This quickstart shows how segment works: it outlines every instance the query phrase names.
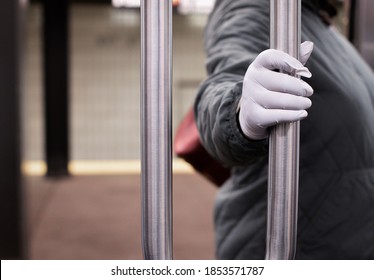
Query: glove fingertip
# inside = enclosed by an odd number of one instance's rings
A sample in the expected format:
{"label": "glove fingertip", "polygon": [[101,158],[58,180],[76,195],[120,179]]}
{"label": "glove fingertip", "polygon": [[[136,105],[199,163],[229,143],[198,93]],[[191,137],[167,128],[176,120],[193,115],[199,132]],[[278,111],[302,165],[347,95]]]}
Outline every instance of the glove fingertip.
{"label": "glove fingertip", "polygon": [[295,74],[302,76],[306,78],[310,78],[312,77],[312,73],[310,72],[308,68],[305,67],[301,69],[296,69]]}
{"label": "glove fingertip", "polygon": [[308,116],[308,112],[306,110],[302,110],[300,113],[300,114],[299,118],[300,116],[300,120],[304,119]]}

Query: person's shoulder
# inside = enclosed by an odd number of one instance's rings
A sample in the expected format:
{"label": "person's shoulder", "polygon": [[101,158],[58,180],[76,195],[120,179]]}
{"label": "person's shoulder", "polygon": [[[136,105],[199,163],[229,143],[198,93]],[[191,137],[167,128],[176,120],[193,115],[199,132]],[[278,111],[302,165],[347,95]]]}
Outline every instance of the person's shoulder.
{"label": "person's shoulder", "polygon": [[268,23],[270,14],[270,1],[246,0],[217,0],[213,9],[209,17],[207,27],[208,29],[213,26],[215,28],[220,25],[230,26],[231,25],[235,25],[239,22],[243,23],[246,21]]}
{"label": "person's shoulder", "polygon": [[252,10],[253,11],[261,11],[261,10],[266,12],[269,13],[270,5],[270,1],[247,0],[234,0],[236,1],[228,0],[216,0],[212,14],[226,14],[230,12],[240,13],[246,11]]}

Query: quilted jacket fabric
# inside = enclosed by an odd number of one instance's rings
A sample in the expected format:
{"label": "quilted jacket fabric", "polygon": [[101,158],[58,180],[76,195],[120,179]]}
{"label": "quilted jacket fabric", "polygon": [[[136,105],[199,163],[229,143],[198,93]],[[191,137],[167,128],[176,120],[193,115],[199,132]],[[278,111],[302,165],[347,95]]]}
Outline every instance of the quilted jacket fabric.
{"label": "quilted jacket fabric", "polygon": [[[298,233],[296,259],[374,259],[374,76],[372,71],[346,39],[331,27],[324,24],[311,4],[312,0],[303,0],[302,17],[302,41],[308,40],[314,42],[315,46],[311,57],[306,65],[313,74],[313,78],[305,80],[314,88],[309,116],[301,122],[300,143],[300,171]],[[206,26],[205,43],[208,77],[199,90],[195,104],[195,115],[201,139],[209,153],[231,169],[231,176],[218,191],[215,208],[216,254],[218,259],[263,259],[265,255],[267,192],[268,140],[250,141],[242,135],[237,122],[236,110],[241,94],[243,77],[248,66],[261,51],[269,48],[269,1],[247,0],[218,0]]]}

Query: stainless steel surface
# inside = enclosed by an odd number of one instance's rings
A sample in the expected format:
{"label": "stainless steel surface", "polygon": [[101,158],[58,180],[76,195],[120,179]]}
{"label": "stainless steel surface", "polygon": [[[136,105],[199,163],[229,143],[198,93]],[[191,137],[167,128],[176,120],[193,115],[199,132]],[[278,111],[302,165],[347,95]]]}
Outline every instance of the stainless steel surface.
{"label": "stainless steel surface", "polygon": [[142,150],[141,154],[142,164],[142,230],[143,252],[145,259],[172,259],[172,178],[171,174],[172,154],[171,92],[172,36],[172,0],[142,0],[141,5],[141,127]]}
{"label": "stainless steel surface", "polygon": [[[293,259],[296,251],[297,219],[299,154],[299,122],[279,124],[273,128],[270,135],[269,152],[269,172],[268,195],[268,215],[266,259]],[[271,0],[271,14],[270,47],[283,51],[295,57],[299,57],[301,14],[301,0]]]}

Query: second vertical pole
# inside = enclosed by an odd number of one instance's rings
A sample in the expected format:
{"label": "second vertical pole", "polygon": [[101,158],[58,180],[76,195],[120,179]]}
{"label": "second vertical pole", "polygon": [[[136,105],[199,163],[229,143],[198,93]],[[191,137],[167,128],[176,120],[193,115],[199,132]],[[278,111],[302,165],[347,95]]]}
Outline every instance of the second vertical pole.
{"label": "second vertical pole", "polygon": [[171,68],[172,64],[172,0],[142,0],[141,7],[141,106],[142,178],[142,230],[143,252],[145,259],[172,259],[172,153],[172,123],[171,96],[172,74]]}
{"label": "second vertical pole", "polygon": [[[268,211],[267,242],[266,259],[294,259],[296,248],[298,192],[299,168],[299,131],[300,125],[298,121],[291,123],[283,123],[275,126],[271,132],[269,141],[269,172],[268,195]],[[296,58],[299,58],[299,52],[301,28],[301,0],[271,0],[270,42],[271,48],[280,50],[285,52]]]}

